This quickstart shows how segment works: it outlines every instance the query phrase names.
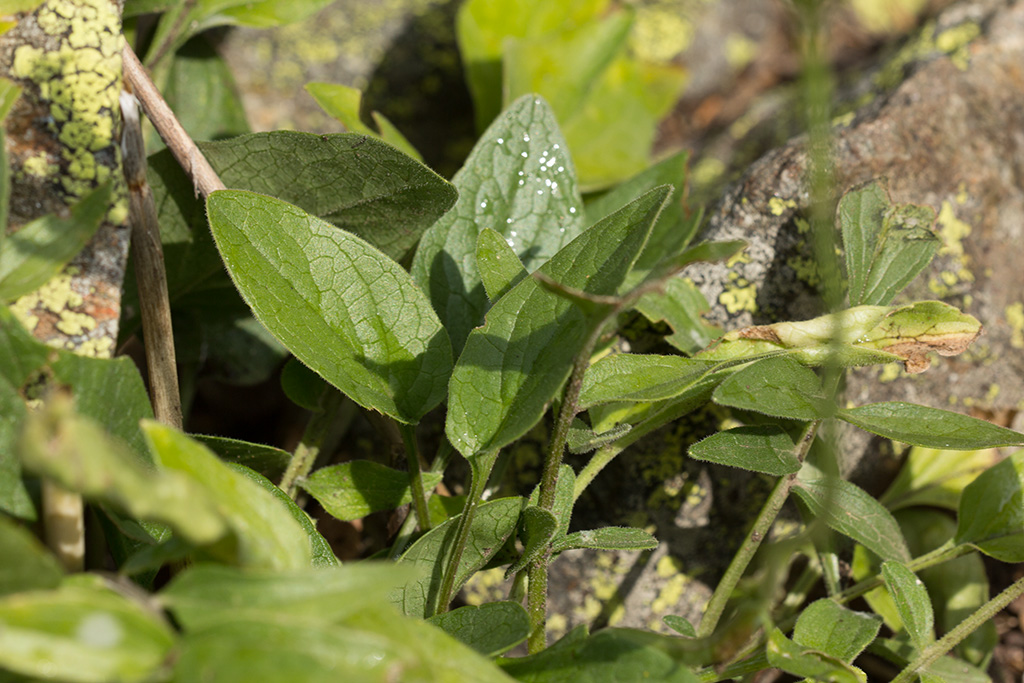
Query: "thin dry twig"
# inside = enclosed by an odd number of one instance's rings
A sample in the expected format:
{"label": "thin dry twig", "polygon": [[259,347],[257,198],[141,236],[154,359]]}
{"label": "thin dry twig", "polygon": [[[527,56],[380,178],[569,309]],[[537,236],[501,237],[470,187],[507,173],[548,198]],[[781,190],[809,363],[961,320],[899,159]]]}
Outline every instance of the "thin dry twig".
{"label": "thin dry twig", "polygon": [[139,294],[140,308],[153,406],[156,419],[163,423],[181,429],[183,423],[166,274],[155,202],[146,178],[146,159],[137,99],[129,92],[122,91],[120,98],[124,129],[123,138],[123,168],[129,192],[129,216],[132,227],[131,246]]}
{"label": "thin dry twig", "polygon": [[224,184],[179,122],[153,83],[147,72],[130,46],[126,44],[123,50],[123,66],[125,82],[139,101],[146,115],[183,169],[192,179],[197,192],[205,198],[215,190],[227,189]]}

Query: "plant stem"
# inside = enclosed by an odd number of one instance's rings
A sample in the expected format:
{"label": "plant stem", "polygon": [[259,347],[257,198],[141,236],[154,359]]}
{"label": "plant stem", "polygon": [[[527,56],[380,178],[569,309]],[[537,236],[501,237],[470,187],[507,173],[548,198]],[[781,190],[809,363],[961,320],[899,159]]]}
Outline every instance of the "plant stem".
{"label": "plant stem", "polygon": [[474,455],[470,460],[472,471],[470,489],[467,494],[466,503],[459,520],[456,535],[449,560],[443,576],[436,613],[446,613],[454,595],[458,569],[468,538],[474,514],[487,485],[491,470],[499,452],[495,450]]}
{"label": "plant stem", "polygon": [[336,418],[344,400],[344,396],[334,388],[328,388],[323,399],[322,410],[312,414],[301,439],[295,450],[279,485],[282,490],[294,500],[298,491],[297,482],[308,475],[319,455],[325,439]]}
{"label": "plant stem", "polygon": [[145,113],[186,174],[192,179],[197,191],[205,197],[215,190],[226,189],[224,184],[179,122],[130,47],[126,44],[122,52],[124,77],[125,81],[142,106]]}
{"label": "plant stem", "polygon": [[578,500],[582,493],[593,480],[625,447],[617,442],[600,447],[576,476],[573,497],[574,502]]}
{"label": "plant stem", "polygon": [[[728,601],[762,542],[769,532],[788,497],[797,477],[796,473],[780,478],[761,510],[747,536],[735,555],[709,601],[697,631],[697,637],[706,637],[711,635],[717,626]],[[796,454],[799,460],[803,461],[822,421],[818,420],[808,424],[798,445]]]}
{"label": "plant stem", "polygon": [[982,606],[939,640],[921,651],[916,659],[912,662],[892,680],[892,683],[908,683],[914,680],[920,671],[947,653],[967,636],[993,617],[999,612],[1024,593],[1024,578],[1021,578]]}
{"label": "plant stem", "polygon": [[[404,520],[389,554],[389,558],[393,561],[397,560],[405,550],[414,534],[418,518],[410,514]],[[428,471],[432,473],[442,473],[446,469],[454,450],[449,441],[444,438]],[[425,491],[425,500],[429,500],[433,491]],[[429,508],[426,513],[429,515]]]}
{"label": "plant stem", "polygon": [[124,174],[129,191],[129,214],[132,227],[131,248],[135,267],[150,389],[155,418],[159,421],[177,429],[182,429],[183,420],[166,273],[155,202],[146,178],[146,159],[137,99],[126,91],[122,91],[120,99],[124,129],[122,146]]}
{"label": "plant stem", "polygon": [[[906,566],[915,573],[923,569],[943,563],[970,553],[974,550],[968,545],[955,545],[950,541],[936,549],[911,560]],[[884,584],[879,574],[859,582],[831,598],[842,604],[849,602]]]}
{"label": "plant stem", "polygon": [[415,433],[415,425],[399,423],[398,427],[404,444],[407,458],[411,492],[413,501],[413,509],[420,529],[426,531],[431,528],[427,506],[427,502],[420,463],[418,445]]}

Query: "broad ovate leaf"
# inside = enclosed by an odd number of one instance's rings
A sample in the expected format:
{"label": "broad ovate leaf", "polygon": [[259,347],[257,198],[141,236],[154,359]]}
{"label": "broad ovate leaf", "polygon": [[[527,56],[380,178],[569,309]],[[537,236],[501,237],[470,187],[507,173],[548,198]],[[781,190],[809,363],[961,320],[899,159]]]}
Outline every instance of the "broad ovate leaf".
{"label": "broad ovate leaf", "polygon": [[1024,450],[1020,450],[983,473],[965,488],[961,496],[958,517],[959,522],[954,542],[958,544],[969,543],[984,553],[1003,562],[1024,562]]}
{"label": "broad ovate leaf", "polygon": [[828,655],[848,664],[852,662],[876,637],[883,621],[878,615],[851,610],[829,599],[820,599],[807,606],[800,615],[794,628],[793,641],[797,644]]}
{"label": "broad ovate leaf", "polygon": [[[317,500],[327,513],[338,519],[348,521],[361,518],[373,512],[394,509],[412,501],[409,473],[390,468],[375,462],[364,460],[354,460],[341,464],[320,468],[300,482],[300,486]],[[441,480],[441,473],[423,472],[423,485],[428,489],[433,489]]]}
{"label": "broad ovate leaf", "polygon": [[432,617],[427,621],[443,630],[457,640],[486,656],[494,657],[503,653],[527,639],[530,625],[528,612],[519,604],[509,601],[498,601],[476,606],[467,605]]}
{"label": "broad ovate leaf", "polygon": [[455,206],[424,233],[416,252],[411,271],[416,282],[427,293],[451,337],[454,350],[461,351],[469,331],[480,324],[489,305],[476,261],[478,234],[485,228],[491,228],[504,237],[529,273],[535,270],[574,238],[583,230],[583,205],[576,182],[574,167],[564,140],[548,104],[538,97],[526,96],[511,104],[482,136],[452,181],[460,194]]}
{"label": "broad ovate leaf", "polygon": [[[538,421],[569,375],[573,363],[596,326],[602,324],[604,319],[590,318],[569,301],[546,290],[535,278],[527,278],[501,298],[488,313],[486,323],[473,331],[451,377],[446,431],[450,441],[465,457],[502,447],[520,437]],[[551,281],[595,295],[612,295],[618,290],[643,246],[653,223],[671,191],[666,186],[651,191],[584,232],[539,269]]]}
{"label": "broad ovate leaf", "polygon": [[414,423],[443,399],[452,361],[449,340],[429,302],[401,266],[361,239],[280,200],[245,191],[222,191],[211,194],[207,204],[211,228],[232,278],[257,317],[295,356],[356,402],[407,423]]}

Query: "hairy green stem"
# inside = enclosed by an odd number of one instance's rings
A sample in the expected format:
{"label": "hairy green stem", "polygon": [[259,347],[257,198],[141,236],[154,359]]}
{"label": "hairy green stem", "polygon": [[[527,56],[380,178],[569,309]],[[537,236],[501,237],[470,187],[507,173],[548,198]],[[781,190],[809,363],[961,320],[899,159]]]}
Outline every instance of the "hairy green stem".
{"label": "hairy green stem", "polygon": [[334,422],[343,403],[344,395],[330,387],[323,399],[322,410],[312,414],[301,439],[292,456],[279,484],[280,488],[294,500],[298,491],[297,482],[308,475],[321,451],[324,442]]}
{"label": "hairy green stem", "polygon": [[[972,552],[973,548],[968,545],[953,545],[952,540],[934,550],[911,560],[906,566],[915,573],[919,571],[957,558]],[[837,602],[844,604],[862,596],[870,591],[883,585],[883,580],[879,574],[868,579],[863,580],[832,597]]]}
{"label": "hairy green stem", "polygon": [[[570,426],[579,411],[579,398],[584,376],[590,364],[590,359],[607,319],[596,326],[576,357],[552,436],[539,487],[538,507],[549,512],[554,506],[559,471],[561,467]],[[547,567],[550,555],[543,553],[528,566],[527,610],[530,618],[530,630],[527,643],[529,653],[534,654],[546,648],[547,587],[548,583]]]}
{"label": "hairy green stem", "polygon": [[[414,535],[417,524],[417,519],[415,515],[409,514],[405,519],[396,537],[395,541],[389,553],[389,558],[395,562],[402,554]],[[446,468],[455,450],[447,439],[442,439],[442,442],[427,472],[434,473],[442,473]],[[433,492],[425,490],[425,500],[428,501]],[[427,512],[429,516],[429,507]]]}
{"label": "hairy green stem", "polygon": [[431,528],[427,507],[427,503],[419,457],[419,451],[415,431],[415,426],[398,422],[398,428],[404,444],[407,459],[413,510],[421,530],[426,531]]}
{"label": "hairy green stem", "polygon": [[1024,593],[1024,578],[1017,581],[986,603],[940,639],[920,652],[917,658],[913,661],[893,679],[891,683],[909,683],[915,679],[920,671],[947,653],[967,636],[993,617],[999,612]]}
{"label": "hairy green stem", "polygon": [[463,511],[459,518],[456,534],[449,559],[443,576],[436,613],[446,613],[455,593],[458,570],[468,538],[474,514],[486,489],[490,474],[499,451],[495,450],[477,454],[470,459],[472,473],[470,486]]}
{"label": "hairy green stem", "polygon": [[[784,504],[796,480],[796,473],[780,478],[766,501],[753,525],[716,588],[707,606],[697,631],[697,637],[709,637],[715,630],[729,600],[760,545],[769,532]],[[796,455],[802,463],[822,421],[818,420],[808,424],[798,446]]]}

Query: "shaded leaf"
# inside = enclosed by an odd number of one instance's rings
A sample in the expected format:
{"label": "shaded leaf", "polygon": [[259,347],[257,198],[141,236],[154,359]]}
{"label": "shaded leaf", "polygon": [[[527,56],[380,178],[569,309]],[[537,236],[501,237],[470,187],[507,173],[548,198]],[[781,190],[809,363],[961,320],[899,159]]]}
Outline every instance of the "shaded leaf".
{"label": "shaded leaf", "polygon": [[306,83],[305,88],[327,114],[341,122],[351,132],[378,138],[418,161],[422,162],[423,158],[411,143],[381,114],[375,111],[371,114],[378,126],[379,133],[363,123],[360,116],[362,96],[362,92],[356,88],[344,85],[319,82]]}
{"label": "shaded leaf", "polygon": [[[949,656],[943,656],[926,667],[923,673],[932,680],[941,683],[991,683],[992,679],[983,671],[959,659]],[[879,639],[872,647],[873,652],[880,655],[900,667],[905,667],[916,655],[914,648],[907,642],[890,639]]]}
{"label": "shaded leaf", "polygon": [[985,554],[1004,562],[1024,562],[1024,450],[1020,450],[983,473],[965,488],[961,497],[958,515],[958,528],[953,541],[957,544],[971,544]]}
{"label": "shaded leaf", "polygon": [[[374,462],[365,460],[355,460],[341,464],[320,468],[298,484],[309,493],[335,518],[345,521],[359,519],[373,512],[393,509],[411,502],[412,496],[408,472],[396,470]],[[429,490],[437,486],[443,477],[440,473],[422,472],[424,487]]]}
{"label": "shaded leaf", "polygon": [[[473,331],[453,372],[449,388],[449,408],[445,430],[450,441],[465,457],[502,447],[520,437],[536,423],[568,377],[573,361],[600,320],[590,320],[569,302],[544,290],[534,278],[527,278],[498,301],[491,310],[484,325]],[[668,187],[650,192],[583,233],[540,268],[542,273],[554,281],[598,295],[613,294],[623,282],[668,194]]]}
{"label": "shaded leaf", "polygon": [[550,109],[543,100],[530,96],[515,101],[484,133],[453,180],[460,195],[453,208],[425,232],[416,251],[411,271],[416,282],[428,295],[450,336],[457,355],[461,350],[470,331],[482,322],[489,305],[476,262],[477,237],[483,227],[493,227],[510,245],[528,272],[534,271],[582,232],[583,226],[582,201],[577,188],[574,168],[565,142]]}
{"label": "shaded leaf", "polygon": [[690,622],[684,618],[676,615],[665,615],[662,619],[664,624],[682,636],[690,638],[697,638],[696,631]]}
{"label": "shaded leaf", "polygon": [[650,402],[673,398],[692,386],[711,369],[718,367],[718,363],[673,356],[622,353],[607,356],[594,363],[585,374],[579,397],[580,408],[584,409],[603,403],[623,401]]}
{"label": "shaded leaf", "polygon": [[239,91],[229,67],[204,35],[191,40],[175,53],[161,92],[178,119],[193,140],[217,140],[249,133],[250,129]]}
{"label": "shaded leaf", "polygon": [[714,392],[714,399],[717,404],[789,419],[809,421],[828,417],[834,408],[826,395],[816,374],[791,358],[783,356],[759,361],[737,372],[723,381]]}
{"label": "shaded leaf", "polygon": [[195,564],[177,576],[158,595],[160,603],[171,611],[186,631],[199,631],[220,623],[244,620],[280,621],[285,619],[298,620],[316,624],[336,623],[357,612],[380,605],[393,587],[408,579],[411,573],[407,568],[385,563],[361,563],[340,567],[284,571],[259,569],[242,569],[210,564]]}
{"label": "shaded leaf", "polygon": [[[428,532],[414,543],[400,558],[399,564],[410,566],[423,573],[421,577],[410,582],[393,592],[390,599],[407,615],[421,618],[433,615],[437,610],[437,600],[443,573],[451,553],[460,516],[455,516]],[[462,555],[456,575],[454,589],[457,590],[499,550],[516,528],[522,506],[522,498],[510,497],[482,503],[475,511],[470,528],[468,541]]]}
{"label": "shaded leaf", "polygon": [[302,361],[359,404],[380,411],[406,423],[414,423],[443,399],[452,358],[447,336],[427,300],[399,265],[356,236],[339,230],[285,202],[248,192],[219,190],[208,199],[209,221],[230,273],[257,317]]}
{"label": "shaded leaf", "polygon": [[292,402],[301,407],[312,412],[322,412],[322,401],[328,392],[333,390],[320,376],[296,359],[292,357],[284,366],[281,373],[281,387],[285,394]]}
{"label": "shaded leaf", "polygon": [[904,402],[881,402],[838,411],[837,417],[877,435],[918,446],[947,449],[962,450],[1024,445],[1024,434],[975,418],[958,413]]}
{"label": "shaded leaf", "polygon": [[576,418],[571,425],[567,437],[567,447],[570,453],[577,454],[588,453],[617,440],[629,432],[632,426],[628,424],[619,424],[607,431],[598,433],[593,430],[581,420]]}
{"label": "shaded leaf", "polygon": [[292,517],[302,528],[309,540],[312,567],[334,567],[340,564],[330,545],[317,529],[313,520],[282,490],[261,474],[246,466],[231,462],[229,466],[235,471],[247,477],[273,496],[288,510]]}
{"label": "shaded leaf", "polygon": [[782,476],[798,472],[802,465],[795,452],[796,445],[788,432],[776,424],[762,426],[744,426],[715,433],[690,447],[689,456],[698,460],[707,461],[776,476]]}
{"label": "shaded leaf", "polygon": [[929,228],[934,223],[935,215],[931,208],[909,205],[893,206],[884,187],[877,181],[848,192],[840,201],[838,215],[842,231],[849,285],[850,305],[886,305],[928,265],[942,243]]}
{"label": "shaded leaf", "polygon": [[71,208],[69,218],[63,218],[50,214],[32,221],[0,242],[0,302],[12,301],[39,288],[60,272],[69,261],[80,252],[99,227],[109,208],[112,189],[112,184],[108,182],[88,194]]}
{"label": "shaded leaf", "polygon": [[516,602],[499,601],[476,606],[466,606],[431,617],[428,622],[440,628],[457,640],[486,656],[493,657],[505,652],[526,640],[530,627],[529,616],[525,609]]}
{"label": "shaded leaf", "polygon": [[664,338],[667,343],[687,354],[693,354],[707,347],[722,331],[710,325],[701,317],[702,313],[710,311],[710,307],[700,290],[691,282],[683,278],[676,277],[668,280],[663,287],[661,292],[654,292],[644,295],[634,307],[651,322],[664,322],[672,328],[673,333]]}
{"label": "shaded leaf", "polygon": [[476,253],[477,265],[488,299],[493,303],[525,278],[528,274],[512,247],[497,231],[485,227],[478,235]]}
{"label": "shaded leaf", "polygon": [[800,478],[793,490],[802,502],[807,505],[813,515],[827,524],[832,529],[862,544],[884,559],[908,562],[910,557],[908,548],[897,523],[890,513],[868,493],[848,481],[832,478]]}
{"label": "shaded leaf", "polygon": [[575,549],[626,550],[637,551],[655,549],[658,544],[657,540],[649,533],[641,529],[629,527],[604,527],[598,529],[579,531],[568,534],[556,540],[552,545],[552,552],[556,553]]}
{"label": "shaded leaf", "polygon": [[799,645],[826,654],[842,662],[849,664],[874,640],[880,629],[882,622],[881,618],[873,614],[853,611],[829,599],[819,599],[810,604],[801,613],[794,628],[793,641]]}
{"label": "shaded leaf", "polygon": [[4,516],[0,516],[0,557],[6,558],[0,565],[0,596],[36,589],[48,589],[55,588],[60,584],[63,572],[55,557],[43,546],[29,530]]}
{"label": "shaded leaf", "polygon": [[892,510],[915,506],[943,507],[953,511],[957,510],[962,490],[982,472],[996,463],[999,457],[998,451],[991,449],[962,452],[916,447],[912,447],[906,457],[898,475],[879,501]]}
{"label": "shaded leaf", "polygon": [[934,626],[934,614],[927,590],[921,580],[903,564],[890,561],[882,564],[881,573],[889,593],[892,598],[906,632],[915,648],[922,650],[935,641]]}
{"label": "shaded leaf", "polygon": [[288,569],[310,567],[311,551],[308,537],[287,507],[248,477],[233,470],[202,445],[170,427],[151,421],[144,421],[142,426],[153,455],[162,467],[188,476],[193,490],[198,487],[213,501],[218,513],[234,533],[235,541],[230,548],[218,549],[243,566]]}
{"label": "shaded leaf", "polygon": [[507,674],[524,683],[555,683],[563,681],[578,681],[582,683],[639,683],[649,681],[661,681],[667,683],[695,683],[699,679],[673,656],[671,646],[674,639],[648,632],[629,629],[603,629],[588,636],[582,625],[540,653],[524,657],[499,659],[498,663]]}
{"label": "shaded leaf", "polygon": [[94,576],[86,578],[51,591],[28,591],[0,598],[0,621],[5,625],[0,631],[0,667],[35,679],[58,680],[74,683],[106,683],[110,681],[146,681],[157,673],[174,643],[174,636],[168,625],[143,607],[106,588]]}
{"label": "shaded leaf", "polygon": [[36,511],[21,476],[21,465],[16,455],[15,446],[27,413],[23,400],[16,389],[0,374],[0,512],[19,518],[31,521],[36,520]]}
{"label": "shaded leaf", "polygon": [[866,683],[867,679],[864,673],[839,659],[818,651],[798,645],[786,637],[779,629],[775,627],[769,635],[767,647],[767,657],[770,664],[788,673],[810,678],[816,681],[832,683]]}
{"label": "shaded leaf", "polygon": [[559,529],[559,521],[552,512],[533,505],[523,508],[521,519],[524,539],[524,548],[519,558],[505,570],[505,580],[509,579],[547,551]]}
{"label": "shaded leaf", "polygon": [[229,463],[236,463],[252,469],[268,479],[277,480],[282,476],[290,461],[291,454],[275,447],[222,437],[216,436],[194,434],[190,437],[201,443],[216,454],[222,460]]}

